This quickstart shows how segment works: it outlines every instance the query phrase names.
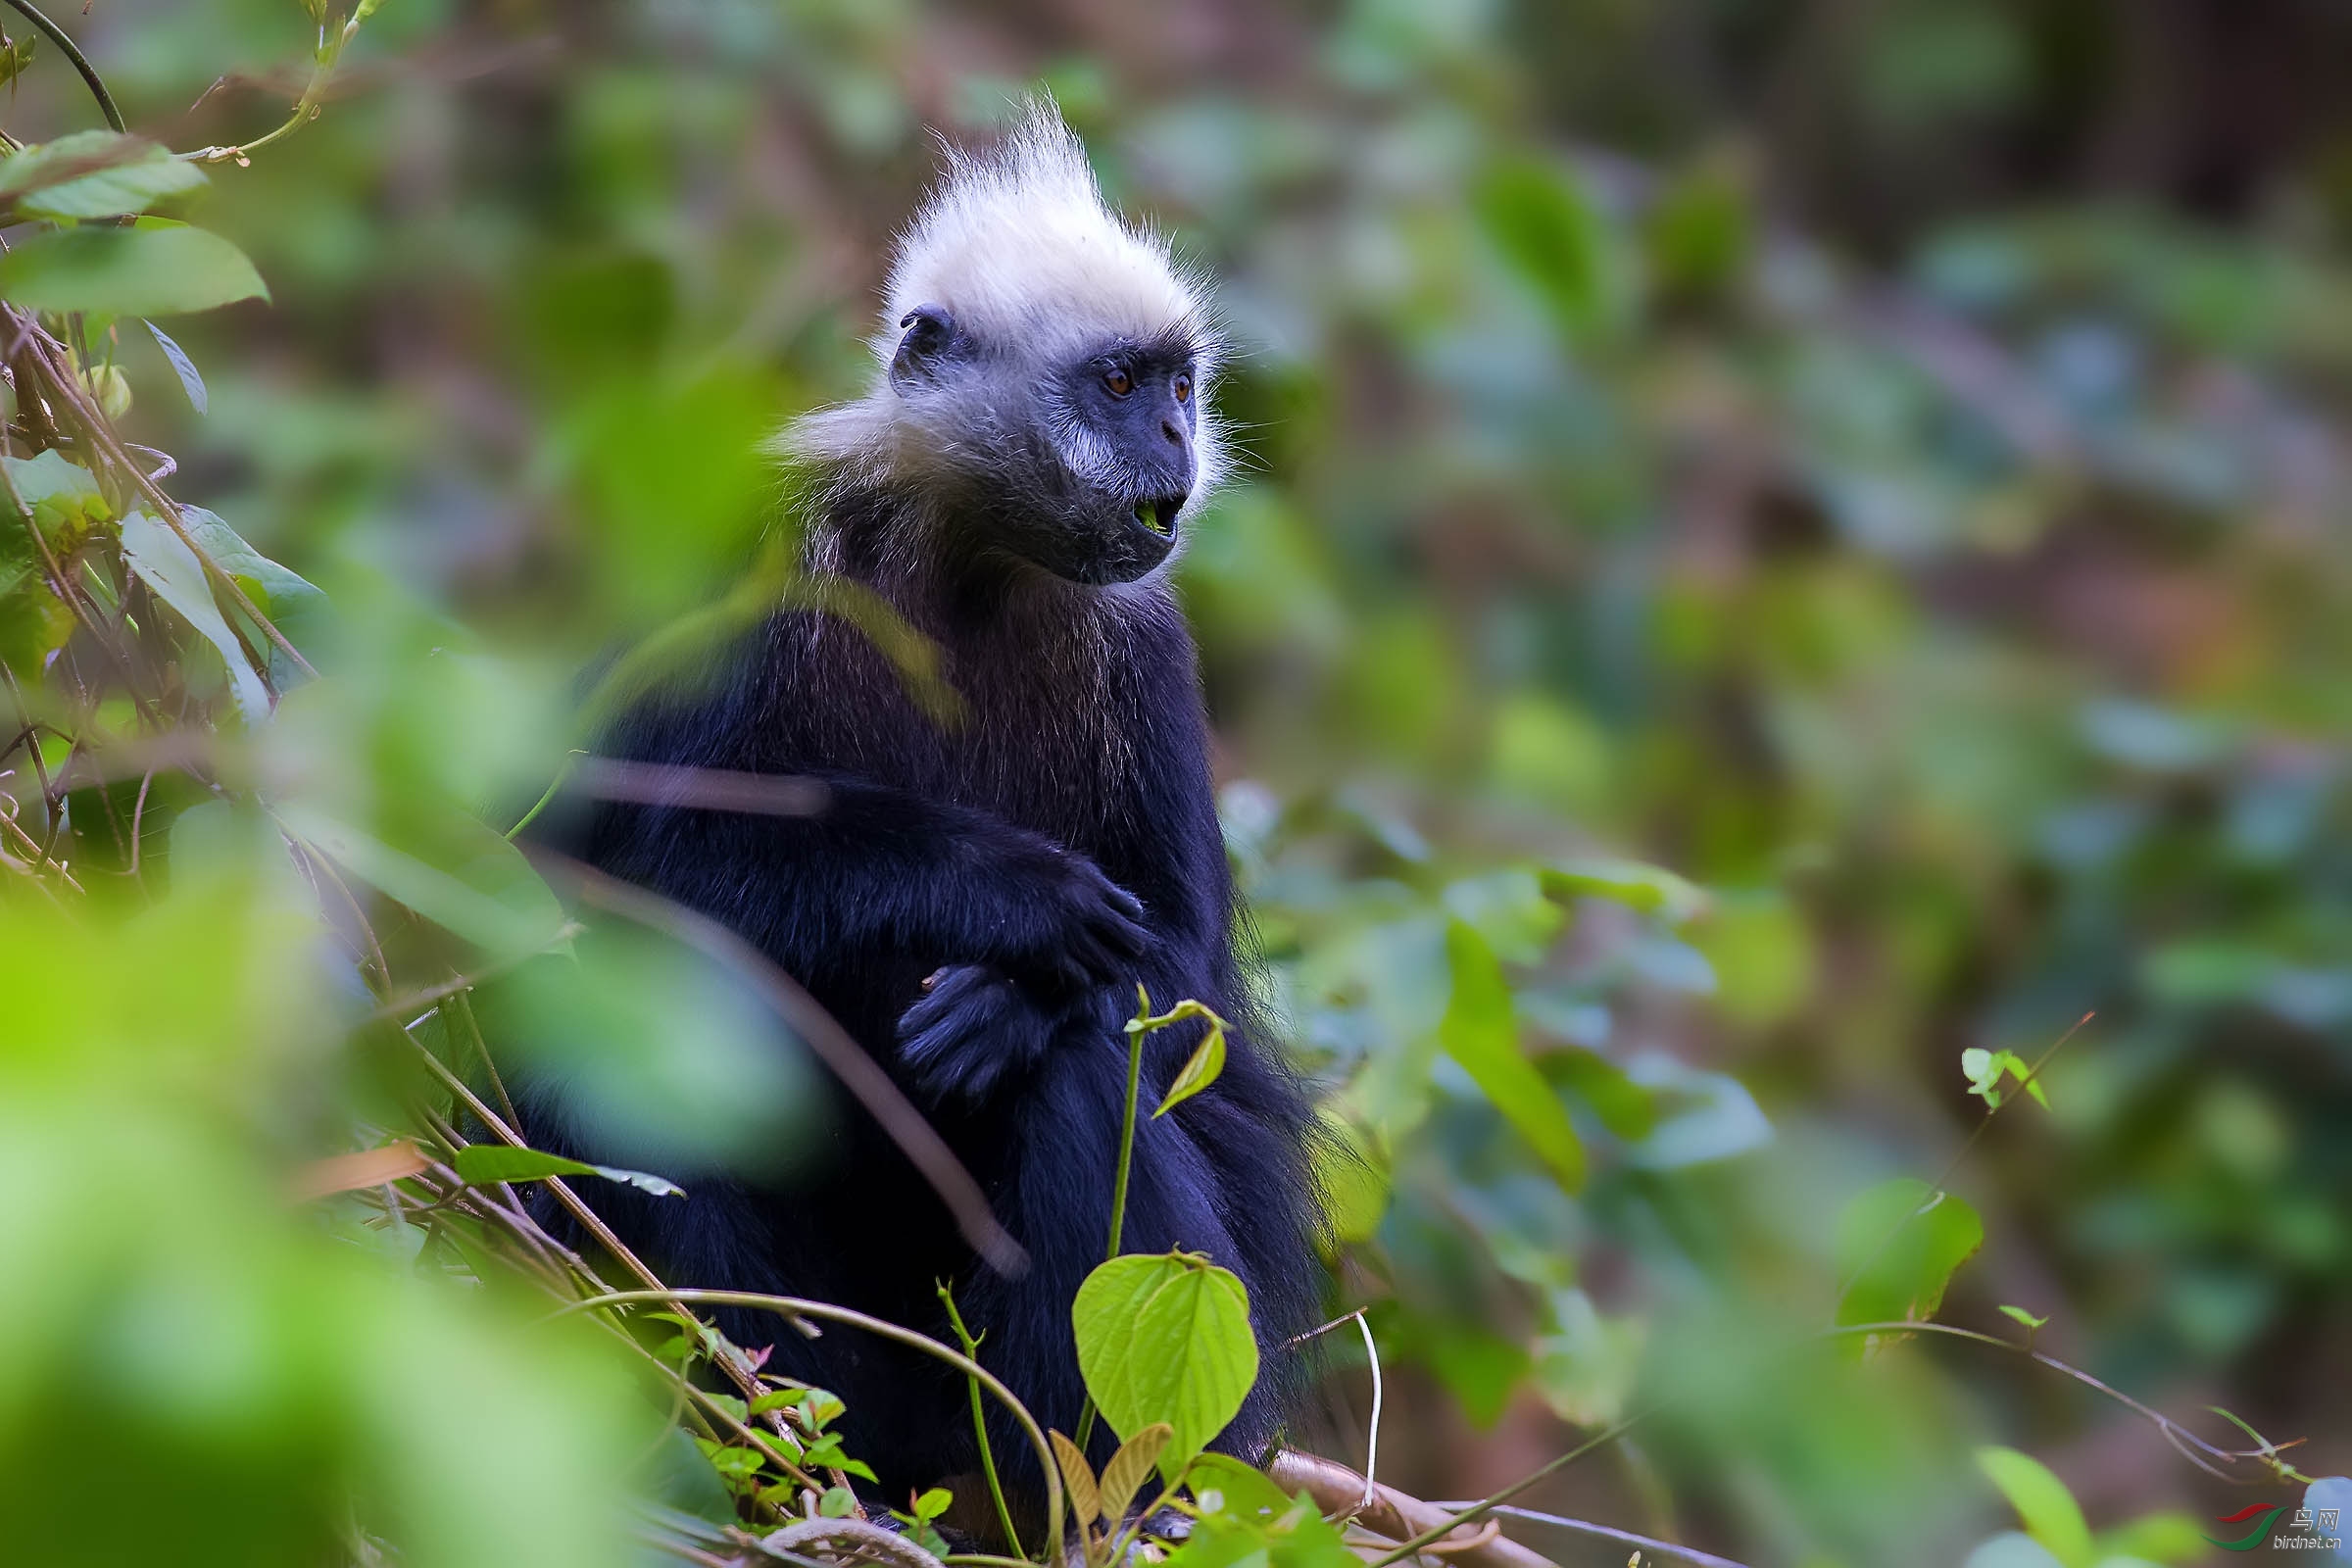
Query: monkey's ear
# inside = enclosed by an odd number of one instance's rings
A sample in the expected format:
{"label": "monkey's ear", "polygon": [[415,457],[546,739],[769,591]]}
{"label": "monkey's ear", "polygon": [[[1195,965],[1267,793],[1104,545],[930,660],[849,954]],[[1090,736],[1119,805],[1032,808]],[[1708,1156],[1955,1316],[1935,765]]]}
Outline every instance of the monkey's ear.
{"label": "monkey's ear", "polygon": [[899,324],[906,330],[887,373],[893,386],[903,392],[915,385],[935,380],[942,364],[959,355],[966,338],[948,312],[936,305],[922,304],[907,312]]}

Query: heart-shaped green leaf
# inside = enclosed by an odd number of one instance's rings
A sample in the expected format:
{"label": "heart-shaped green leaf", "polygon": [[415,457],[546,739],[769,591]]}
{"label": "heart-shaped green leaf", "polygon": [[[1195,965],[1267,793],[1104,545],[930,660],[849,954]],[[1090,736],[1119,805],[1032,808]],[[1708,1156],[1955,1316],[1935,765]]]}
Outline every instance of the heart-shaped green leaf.
{"label": "heart-shaped green leaf", "polygon": [[1238,1277],[1199,1254],[1176,1252],[1161,1255],[1130,1254],[1111,1259],[1090,1273],[1072,1304],[1081,1373],[1098,1407],[1121,1437],[1132,1439],[1155,1423],[1166,1422],[1172,1434],[1157,1466],[1170,1480],[1231,1422],[1257,1378],[1258,1350],[1250,1323],[1248,1292]]}

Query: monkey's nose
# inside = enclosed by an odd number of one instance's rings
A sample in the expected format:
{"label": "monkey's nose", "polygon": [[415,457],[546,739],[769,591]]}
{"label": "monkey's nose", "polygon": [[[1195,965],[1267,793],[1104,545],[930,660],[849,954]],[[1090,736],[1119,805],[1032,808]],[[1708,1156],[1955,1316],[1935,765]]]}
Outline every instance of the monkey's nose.
{"label": "monkey's nose", "polygon": [[1182,447],[1185,440],[1184,431],[1173,418],[1163,417],[1162,424],[1163,433],[1170,443]]}

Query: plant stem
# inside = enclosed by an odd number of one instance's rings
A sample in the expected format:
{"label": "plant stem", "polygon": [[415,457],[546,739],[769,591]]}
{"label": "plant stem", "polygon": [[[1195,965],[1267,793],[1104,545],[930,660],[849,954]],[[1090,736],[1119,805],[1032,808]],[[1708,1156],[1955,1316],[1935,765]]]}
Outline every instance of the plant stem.
{"label": "plant stem", "polygon": [[69,35],[26,0],[6,0],[7,4],[22,15],[57,47],[82,77],[110,127],[118,133],[126,132],[126,124],[101,77]]}
{"label": "plant stem", "polygon": [[[1116,1258],[1120,1252],[1139,1107],[1141,1063],[1145,1040],[1151,1031],[1168,1020],[1151,1018],[1149,998],[1139,989],[1140,1007],[1138,1018],[1125,1026],[1130,1048],[1120,1146],[1116,1168],[1105,1262]],[[1081,1452],[1086,1450],[1097,1412],[1091,1394],[1082,1409],[1075,1440]]]}
{"label": "plant stem", "polygon": [[[1005,1542],[1015,1557],[1025,1557],[1002,1487],[986,1426],[980,1386],[977,1378],[967,1373],[966,1382],[977,1444],[984,1473]],[[976,1363],[979,1341],[968,1330],[954,1299],[950,1287],[942,1281],[936,1288],[963,1352]]]}
{"label": "plant stem", "polygon": [[1140,1072],[1146,1030],[1130,1026],[1128,1067],[1120,1146],[1115,1177],[1105,1261],[1116,1258],[1120,1251],[1125,1207],[1129,1185],[1139,1105]]}

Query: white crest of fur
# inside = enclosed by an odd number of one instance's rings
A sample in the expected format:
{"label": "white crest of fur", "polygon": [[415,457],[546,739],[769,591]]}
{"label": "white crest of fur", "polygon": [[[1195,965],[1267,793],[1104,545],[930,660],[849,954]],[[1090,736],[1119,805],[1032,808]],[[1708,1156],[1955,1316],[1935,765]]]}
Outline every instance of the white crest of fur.
{"label": "white crest of fur", "polygon": [[[871,478],[916,473],[942,460],[941,442],[973,433],[938,429],[928,410],[908,405],[883,374],[897,351],[906,315],[918,306],[939,306],[988,353],[1013,353],[1045,365],[1117,336],[1143,341],[1180,330],[1197,344],[1196,381],[1205,393],[1214,370],[1215,337],[1204,291],[1178,268],[1158,234],[1126,223],[1106,206],[1082,145],[1050,101],[1039,100],[1002,143],[976,154],[949,148],[944,175],[903,235],[887,288],[884,317],[871,342],[878,364],[874,387],[861,399],[809,415],[786,429],[775,445],[786,457],[841,467]],[[1221,434],[1203,399],[1195,444],[1197,500],[1210,492],[1219,476]],[[1063,449],[1079,472],[1091,465],[1081,440]]]}
{"label": "white crest of fur", "polygon": [[895,323],[917,305],[938,304],[985,342],[1079,343],[1114,333],[1145,339],[1177,327],[1203,334],[1203,311],[1195,290],[1178,271],[1158,236],[1126,225],[1106,208],[1082,146],[1049,104],[1039,103],[1001,146],[976,156],[950,150],[946,176],[916,217],[902,242],[889,284],[881,355],[886,363],[896,344]]}

